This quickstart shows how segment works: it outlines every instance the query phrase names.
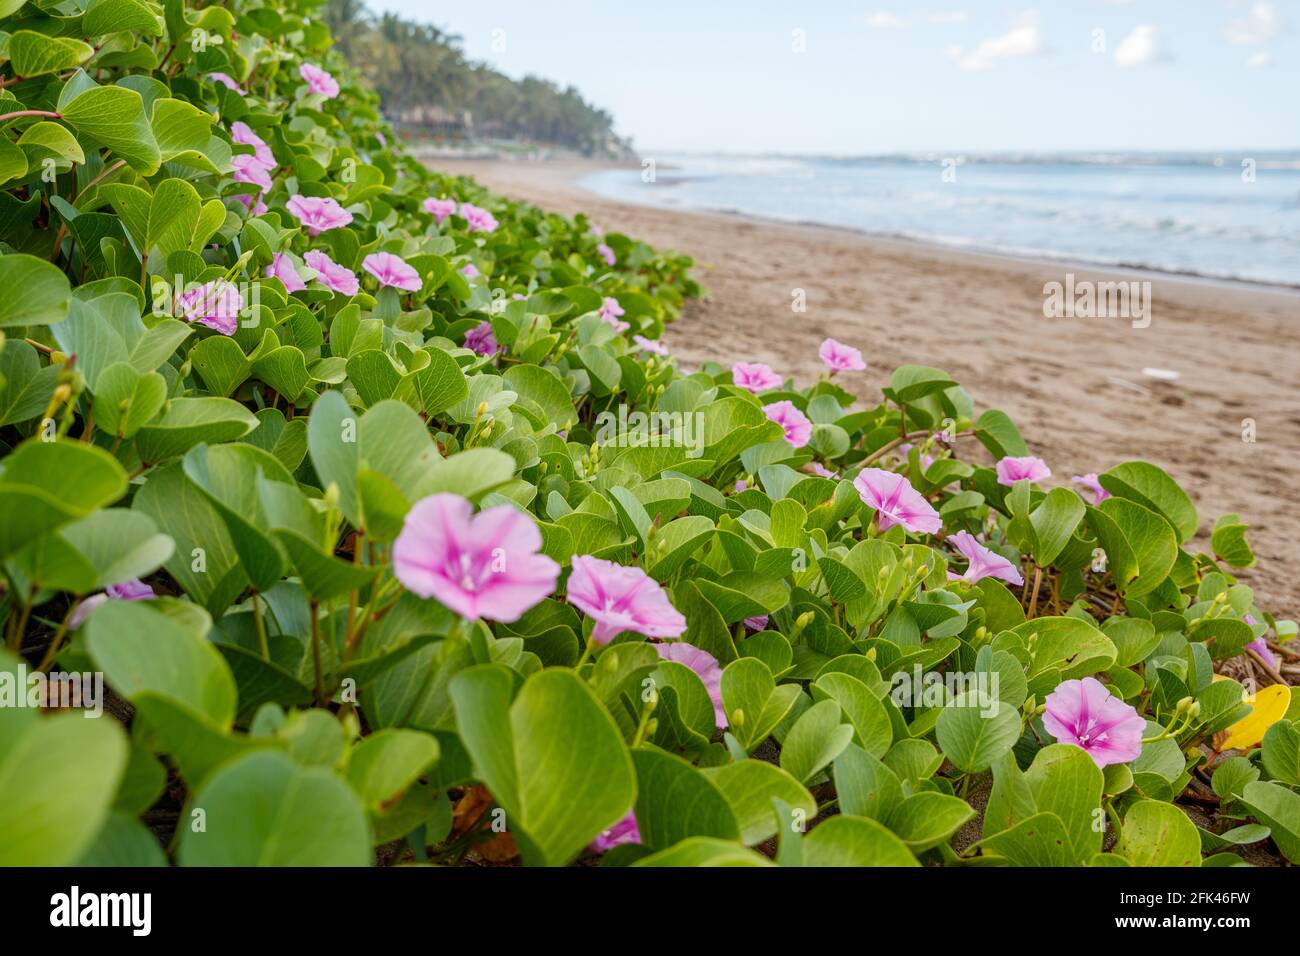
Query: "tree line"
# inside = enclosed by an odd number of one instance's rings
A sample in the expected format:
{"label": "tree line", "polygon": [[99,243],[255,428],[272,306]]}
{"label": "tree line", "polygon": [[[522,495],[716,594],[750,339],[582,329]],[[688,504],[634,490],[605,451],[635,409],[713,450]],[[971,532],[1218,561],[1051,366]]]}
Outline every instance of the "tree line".
{"label": "tree line", "polygon": [[588,103],[574,86],[562,87],[549,80],[531,76],[515,81],[485,64],[468,60],[461,46],[461,38],[434,25],[415,22],[390,13],[373,14],[361,0],[328,0],[323,12],[338,47],[379,93],[387,117],[400,127],[452,140],[505,140],[559,146],[587,154],[622,153],[630,147],[614,135],[612,115]]}

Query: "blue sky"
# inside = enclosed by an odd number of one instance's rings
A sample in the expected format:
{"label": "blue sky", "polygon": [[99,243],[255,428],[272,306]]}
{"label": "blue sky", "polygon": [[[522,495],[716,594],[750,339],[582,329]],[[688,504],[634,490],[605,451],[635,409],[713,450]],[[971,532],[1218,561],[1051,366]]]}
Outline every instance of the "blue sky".
{"label": "blue sky", "polygon": [[1300,149],[1300,0],[1055,0],[1021,4],[990,0],[883,0],[877,3],[839,0],[480,0],[452,5],[408,0],[369,0],[372,7],[431,22],[462,36],[466,53],[516,77],[531,73],[578,87],[589,100],[613,112],[620,133],[631,135],[642,152],[660,150],[857,154],[899,151]]}

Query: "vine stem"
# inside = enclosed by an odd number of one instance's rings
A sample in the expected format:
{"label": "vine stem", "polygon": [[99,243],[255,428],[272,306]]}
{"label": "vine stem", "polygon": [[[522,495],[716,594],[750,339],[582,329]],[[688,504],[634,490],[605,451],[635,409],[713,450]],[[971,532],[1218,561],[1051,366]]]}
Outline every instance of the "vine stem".
{"label": "vine stem", "polygon": [[319,604],[313,599],[310,603],[310,613],[311,617],[310,626],[313,661],[315,677],[315,690],[317,705],[324,706],[324,694],[318,617]]}
{"label": "vine stem", "polygon": [[0,122],[4,122],[16,119],[30,117],[42,117],[56,119],[62,119],[61,113],[39,110],[21,110],[4,114],[0,114]]}
{"label": "vine stem", "polygon": [[264,660],[270,662],[269,645],[261,610],[261,603],[257,591],[253,590],[252,595],[252,604],[255,621],[255,626],[258,639],[260,652]]}
{"label": "vine stem", "polygon": [[83,602],[79,599],[71,604],[43,657],[37,669],[41,673],[45,673],[53,663],[56,655],[69,628],[70,622],[77,609]]}

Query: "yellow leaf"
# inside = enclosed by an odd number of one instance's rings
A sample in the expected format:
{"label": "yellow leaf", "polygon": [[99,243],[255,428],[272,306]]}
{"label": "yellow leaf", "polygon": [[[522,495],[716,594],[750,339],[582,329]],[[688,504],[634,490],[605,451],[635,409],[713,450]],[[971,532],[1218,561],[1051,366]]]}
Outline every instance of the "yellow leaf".
{"label": "yellow leaf", "polygon": [[1246,750],[1260,743],[1269,727],[1285,716],[1290,706],[1291,696],[1290,686],[1278,684],[1261,689],[1253,697],[1245,695],[1244,700],[1252,705],[1253,709],[1250,714],[1234,724],[1221,734],[1216,736],[1216,749],[1220,751],[1232,749]]}

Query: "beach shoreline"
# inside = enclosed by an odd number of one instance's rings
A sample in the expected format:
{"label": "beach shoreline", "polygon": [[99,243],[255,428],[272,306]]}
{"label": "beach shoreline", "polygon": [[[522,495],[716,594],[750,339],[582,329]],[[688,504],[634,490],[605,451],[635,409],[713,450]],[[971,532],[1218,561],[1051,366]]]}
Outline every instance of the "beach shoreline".
{"label": "beach shoreline", "polygon": [[[664,336],[683,366],[759,360],[805,384],[823,373],[816,347],[830,336],[861,348],[870,368],[841,382],[867,405],[877,403],[890,370],[906,362],[943,367],[972,394],[977,410],[1000,407],[1016,422],[1033,452],[1048,461],[1056,485],[1137,457],[1159,465],[1183,485],[1201,512],[1197,544],[1208,551],[1209,530],[1222,513],[1240,514],[1260,563],[1234,574],[1257,591],[1259,606],[1282,618],[1300,614],[1300,589],[1291,570],[1300,562],[1300,493],[1292,473],[1300,460],[1300,408],[1291,383],[1300,376],[1300,295],[1288,288],[1210,278],[1027,259],[833,227],[644,205],[605,198],[578,185],[578,178],[614,164],[568,161],[437,160],[430,164],[453,175],[470,175],[495,192],[568,215],[582,211],[601,227],[693,256],[709,298],[690,304]],[[1144,327],[1126,318],[1045,318],[1045,287],[1072,274],[1075,282],[1150,281],[1150,323]],[[1152,378],[1143,369],[1175,371],[1178,380]],[[792,311],[801,289],[806,311]]]}

